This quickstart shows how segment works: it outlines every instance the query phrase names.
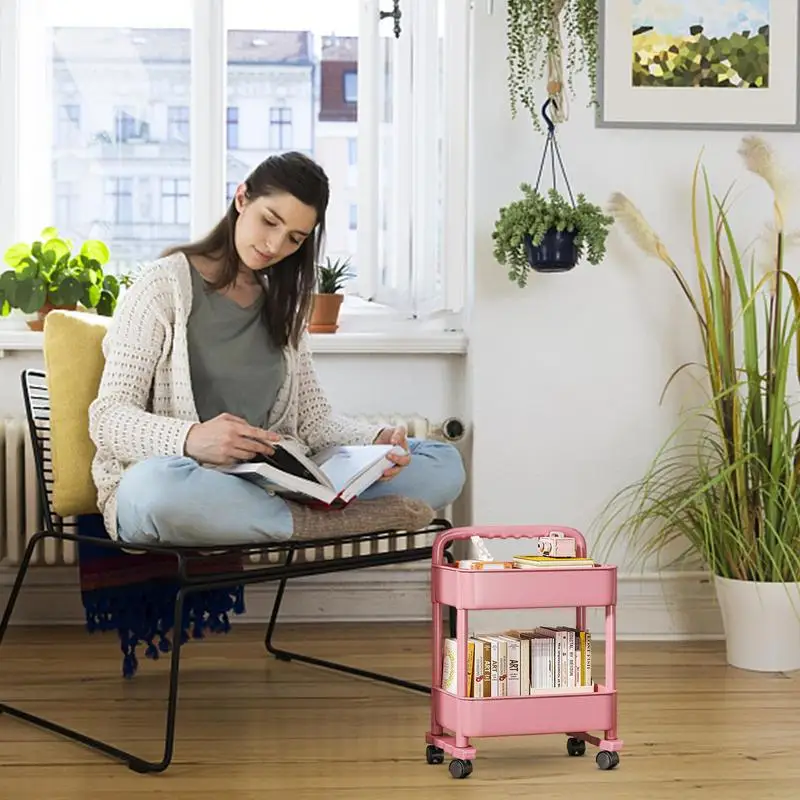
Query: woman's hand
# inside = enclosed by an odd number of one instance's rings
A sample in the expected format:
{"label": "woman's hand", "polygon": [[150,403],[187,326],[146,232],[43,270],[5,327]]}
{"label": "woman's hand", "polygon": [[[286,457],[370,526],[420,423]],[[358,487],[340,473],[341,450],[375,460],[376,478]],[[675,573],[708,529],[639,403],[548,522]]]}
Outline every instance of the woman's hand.
{"label": "woman's hand", "polygon": [[272,455],[274,450],[270,443],[281,439],[278,434],[252,426],[243,419],[227,413],[223,413],[208,421],[194,425],[190,430],[185,443],[185,454],[193,458],[200,463],[224,466],[243,461],[247,461],[260,454]]}
{"label": "woman's hand", "polygon": [[407,437],[407,432],[405,426],[396,426],[382,429],[374,441],[375,444],[387,444],[398,445],[406,451],[404,455],[389,453],[386,457],[396,465],[386,470],[380,480],[383,481],[389,480],[397,475],[401,469],[409,464],[411,459]]}

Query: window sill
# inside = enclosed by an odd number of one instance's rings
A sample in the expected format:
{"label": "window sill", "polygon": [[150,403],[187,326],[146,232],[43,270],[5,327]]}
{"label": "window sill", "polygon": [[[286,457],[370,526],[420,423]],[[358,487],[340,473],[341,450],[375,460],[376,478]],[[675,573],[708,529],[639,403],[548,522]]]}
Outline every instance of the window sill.
{"label": "window sill", "polygon": [[[312,352],[327,354],[445,354],[462,355],[467,353],[467,336],[462,332],[430,331],[412,332],[408,331],[382,332],[342,332],[332,334],[310,334]],[[4,329],[0,323],[0,357],[14,351],[41,351],[43,344],[43,333],[26,330]]]}
{"label": "window sill", "polygon": [[462,332],[431,331],[409,332],[351,332],[341,331],[334,334],[310,334],[312,353],[369,354],[445,354],[464,355],[467,351],[467,336]]}

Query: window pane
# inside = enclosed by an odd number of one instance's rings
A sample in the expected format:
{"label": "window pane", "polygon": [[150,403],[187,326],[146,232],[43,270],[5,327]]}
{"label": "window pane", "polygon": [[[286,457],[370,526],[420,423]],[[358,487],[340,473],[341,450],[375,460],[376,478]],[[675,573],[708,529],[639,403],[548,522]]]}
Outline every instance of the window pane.
{"label": "window pane", "polygon": [[[89,0],[24,0],[23,5],[20,98],[34,98],[21,116],[21,138],[25,143],[21,170],[23,184],[42,162],[47,165],[50,188],[48,202],[28,203],[23,217],[25,238],[35,236],[44,226],[55,225],[76,244],[88,238],[100,238],[109,245],[113,270],[134,270],[136,263],[156,257],[166,246],[185,241],[189,238],[191,0],[139,0],[134,4]],[[40,97],[46,97],[53,124],[42,124]]]}
{"label": "window pane", "polygon": [[326,253],[333,258],[349,257],[356,271],[357,176],[356,171],[357,110],[355,100],[359,0],[341,0],[321,3],[317,0],[265,0],[257,4],[249,0],[225,0],[228,56],[227,81],[227,200],[235,188],[257,164],[271,154],[292,150],[304,152],[319,162],[327,172],[332,187],[327,219]]}

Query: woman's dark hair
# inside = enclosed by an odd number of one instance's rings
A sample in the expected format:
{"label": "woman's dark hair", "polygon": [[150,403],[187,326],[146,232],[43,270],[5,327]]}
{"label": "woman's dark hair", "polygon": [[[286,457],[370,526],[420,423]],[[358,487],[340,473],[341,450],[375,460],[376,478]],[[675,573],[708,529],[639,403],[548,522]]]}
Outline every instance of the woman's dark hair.
{"label": "woman's dark hair", "polygon": [[[290,194],[316,211],[317,224],[313,233],[305,239],[296,252],[274,265],[260,272],[265,294],[263,313],[265,324],[275,345],[281,347],[291,344],[297,347],[309,314],[315,282],[315,273],[325,232],[325,217],[329,199],[329,187],[327,175],[315,161],[299,152],[289,152],[269,157],[255,168],[245,180],[247,200],[282,192]],[[233,198],[224,218],[205,236],[196,242],[169,248],[161,255],[183,252],[187,257],[198,255],[222,260],[223,268],[218,279],[208,285],[211,291],[223,289],[233,284],[239,271],[240,262],[235,245],[234,231],[239,214]]]}

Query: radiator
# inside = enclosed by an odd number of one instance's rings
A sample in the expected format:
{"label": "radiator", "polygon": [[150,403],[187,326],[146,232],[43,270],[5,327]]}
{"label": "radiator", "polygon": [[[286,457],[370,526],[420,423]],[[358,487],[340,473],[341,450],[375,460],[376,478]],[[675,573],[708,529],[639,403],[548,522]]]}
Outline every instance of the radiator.
{"label": "radiator", "polygon": [[[8,418],[0,421],[0,565],[19,565],[30,536],[44,528],[42,505],[39,496],[35,463],[27,423],[24,418]],[[70,543],[62,544],[53,540],[47,540],[33,553],[32,564],[61,565],[75,563],[74,545]]]}
{"label": "radiator", "polygon": [[[20,562],[30,536],[44,527],[42,506],[39,498],[36,469],[27,423],[24,418],[8,418],[0,421],[0,566],[17,566]],[[376,415],[362,415],[356,418],[371,423],[391,425],[406,425],[409,436],[442,440],[457,443],[463,439],[466,431],[465,425],[458,418],[449,418],[438,424],[421,415],[388,413]],[[71,541],[63,544],[48,538],[34,553],[32,564],[44,566],[74,565],[77,561],[75,545]],[[437,509],[437,514],[452,520],[452,508]]]}

